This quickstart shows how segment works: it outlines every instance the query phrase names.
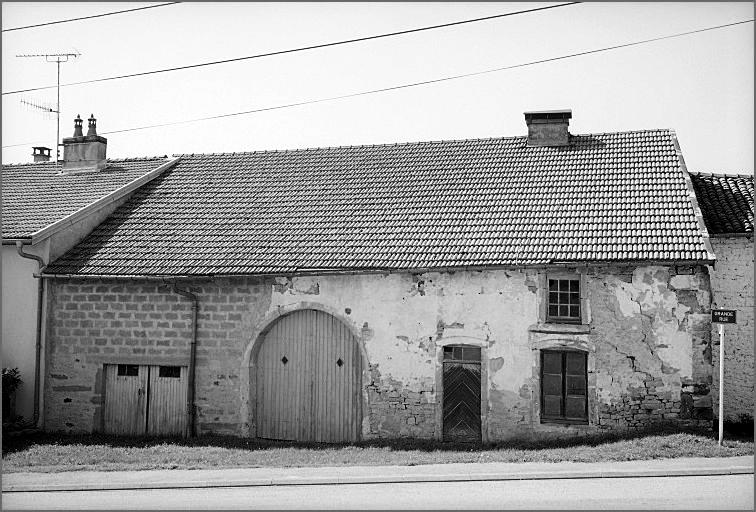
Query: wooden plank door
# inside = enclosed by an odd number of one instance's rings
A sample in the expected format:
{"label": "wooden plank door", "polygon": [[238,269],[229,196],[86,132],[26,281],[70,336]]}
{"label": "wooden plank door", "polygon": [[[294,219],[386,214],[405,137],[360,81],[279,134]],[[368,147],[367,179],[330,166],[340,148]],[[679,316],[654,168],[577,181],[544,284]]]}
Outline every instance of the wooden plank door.
{"label": "wooden plank door", "polygon": [[481,442],[481,383],[480,348],[467,346],[445,346],[444,351],[443,374],[443,441],[472,442]]}
{"label": "wooden plank door", "polygon": [[105,394],[104,431],[107,433],[125,435],[145,435],[148,380],[148,367],[144,365],[130,365],[117,364],[105,366],[105,381],[106,387]]}
{"label": "wooden plank door", "polygon": [[314,343],[314,372],[312,376],[314,393],[313,422],[313,430],[312,440],[318,442],[349,442],[358,440],[360,408],[361,359],[357,343],[349,329],[335,317],[319,311],[314,311],[313,326],[315,332]]}
{"label": "wooden plank door", "polygon": [[184,366],[156,366],[149,366],[149,387],[147,415],[147,433],[151,435],[184,435],[186,426],[187,374],[188,369]]}
{"label": "wooden plank door", "polygon": [[330,314],[314,310],[301,310],[282,317],[272,327],[265,337],[257,357],[257,435],[262,438],[326,442],[342,442],[356,440],[359,434],[361,363],[358,345],[348,328]]}
{"label": "wooden plank door", "polygon": [[257,357],[257,435],[262,438],[288,440],[310,440],[311,434],[312,387],[311,374],[311,350],[312,332],[308,328],[311,315],[309,311],[299,311],[283,317],[273,325],[265,337]]}

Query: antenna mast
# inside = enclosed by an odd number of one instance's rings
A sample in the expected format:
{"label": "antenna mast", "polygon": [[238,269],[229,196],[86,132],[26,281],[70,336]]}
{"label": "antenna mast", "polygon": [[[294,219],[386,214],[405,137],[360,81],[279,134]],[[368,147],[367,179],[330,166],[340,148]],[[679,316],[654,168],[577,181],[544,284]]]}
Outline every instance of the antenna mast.
{"label": "antenna mast", "polygon": [[57,65],[57,105],[55,111],[57,115],[57,125],[55,149],[56,149],[56,164],[59,163],[60,154],[59,149],[60,143],[60,64],[68,61],[69,57],[76,58],[82,54],[78,53],[31,54],[16,55],[16,57],[26,58],[33,57],[45,57],[46,62],[55,62]]}

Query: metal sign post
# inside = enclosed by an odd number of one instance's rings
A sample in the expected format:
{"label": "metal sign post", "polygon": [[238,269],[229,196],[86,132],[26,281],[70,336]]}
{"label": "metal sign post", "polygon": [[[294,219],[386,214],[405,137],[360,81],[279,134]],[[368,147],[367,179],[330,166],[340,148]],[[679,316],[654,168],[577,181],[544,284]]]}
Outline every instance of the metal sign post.
{"label": "metal sign post", "polygon": [[718,423],[718,443],[721,447],[723,440],[723,423],[724,409],[723,405],[724,391],[724,323],[736,323],[736,312],[733,310],[712,310],[712,323],[719,323],[720,348],[719,361],[719,400]]}

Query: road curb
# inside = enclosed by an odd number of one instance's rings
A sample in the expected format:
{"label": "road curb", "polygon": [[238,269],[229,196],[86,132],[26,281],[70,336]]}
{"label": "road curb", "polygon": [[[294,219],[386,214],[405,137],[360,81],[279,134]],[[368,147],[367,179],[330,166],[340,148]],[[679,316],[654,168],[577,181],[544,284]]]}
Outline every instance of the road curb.
{"label": "road curb", "polygon": [[755,468],[751,465],[741,466],[681,469],[615,470],[547,471],[452,474],[439,474],[423,473],[404,475],[389,475],[321,476],[297,476],[270,478],[257,478],[216,481],[207,480],[187,481],[114,482],[48,484],[4,484],[1,492],[36,492],[169,489],[192,488],[281,486],[300,485],[325,485],[434,482],[563,479],[670,477],[753,474]]}

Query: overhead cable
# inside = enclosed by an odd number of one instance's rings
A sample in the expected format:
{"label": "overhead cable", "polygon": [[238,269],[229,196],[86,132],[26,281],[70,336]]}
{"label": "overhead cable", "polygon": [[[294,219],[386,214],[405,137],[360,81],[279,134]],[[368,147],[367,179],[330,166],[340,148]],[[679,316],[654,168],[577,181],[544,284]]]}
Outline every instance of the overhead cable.
{"label": "overhead cable", "polygon": [[[251,110],[192,119],[103,132],[102,135],[128,132],[182,124],[198,122],[288,108],[331,101],[390,91],[476,76],[535,65],[629,47],[714,30],[730,27],[747,23],[752,23],[754,19],[742,21],[679,33],[612,46],[518,64],[475,72],[449,76],[423,81],[337,96],[268,107],[264,107]],[[2,146],[4,148],[22,146],[39,142],[35,141],[26,143]]]}
{"label": "overhead cable", "polygon": [[[60,84],[60,87],[73,86],[143,76],[176,71],[229,63],[297,52],[322,48],[402,35],[488,20],[578,4],[582,2],[571,2],[549,6],[536,8],[453,22],[368,36],[302,47],[240,57],[161,69],[76,82]],[[1,95],[6,95],[55,88],[56,85],[37,87],[5,92]]]}
{"label": "overhead cable", "polygon": [[165,3],[136,8],[93,15],[75,18],[54,21],[31,25],[2,29],[2,32],[7,32],[28,29],[57,24],[89,19],[102,17],[112,15],[125,13],[154,8],[159,7],[177,4],[182,2],[168,2]]}

